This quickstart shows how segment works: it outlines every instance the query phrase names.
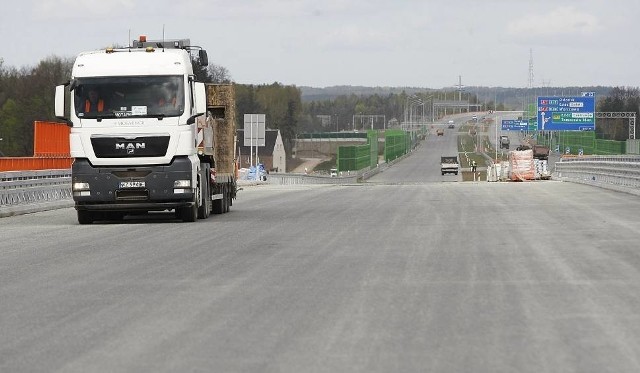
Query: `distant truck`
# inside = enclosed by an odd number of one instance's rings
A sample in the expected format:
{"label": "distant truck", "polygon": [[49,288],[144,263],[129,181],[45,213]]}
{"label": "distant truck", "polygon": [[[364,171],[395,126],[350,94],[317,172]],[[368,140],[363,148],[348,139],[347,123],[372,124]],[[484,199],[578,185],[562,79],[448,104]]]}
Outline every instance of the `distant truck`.
{"label": "distant truck", "polygon": [[447,173],[453,173],[458,176],[459,168],[459,164],[458,157],[456,156],[442,156],[441,159],[441,172],[443,176]]}
{"label": "distant truck", "polygon": [[507,149],[507,151],[510,147],[510,141],[508,136],[504,135],[503,134],[500,138],[500,149]]}
{"label": "distant truck", "polygon": [[70,147],[72,159],[72,194],[79,224],[90,224],[97,220],[119,220],[128,214],[138,214],[153,211],[173,211],[177,219],[188,222],[206,218],[212,213],[226,213],[236,195],[235,148],[235,95],[233,85],[214,85],[196,81],[192,65],[191,52],[197,52],[197,61],[202,66],[208,65],[206,51],[190,44],[189,39],[150,41],[142,36],[126,48],[110,48],[82,53],[75,59],[70,82],[56,87],[55,114],[70,125]]}
{"label": "distant truck", "polygon": [[534,159],[547,160],[549,155],[550,151],[549,147],[542,145],[533,145],[532,147]]}
{"label": "distant truck", "polygon": [[518,146],[516,150],[520,151],[527,150],[532,150],[533,156],[534,159],[543,160],[548,160],[548,158],[550,151],[549,147],[544,145],[525,145],[527,144]]}

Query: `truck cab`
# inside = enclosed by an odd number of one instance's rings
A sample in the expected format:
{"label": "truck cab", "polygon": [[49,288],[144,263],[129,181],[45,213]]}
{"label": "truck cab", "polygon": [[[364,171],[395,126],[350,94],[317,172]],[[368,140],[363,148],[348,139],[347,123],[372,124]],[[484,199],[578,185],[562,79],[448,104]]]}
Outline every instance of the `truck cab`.
{"label": "truck cab", "polygon": [[175,210],[176,216],[185,221],[194,221],[199,216],[209,216],[204,212],[211,203],[206,197],[209,168],[213,162],[197,152],[199,129],[195,119],[206,113],[206,96],[204,83],[195,81],[190,50],[198,50],[198,61],[203,65],[208,63],[205,51],[198,47],[191,47],[188,39],[147,42],[146,37],[142,36],[126,48],[110,48],[80,53],[74,61],[70,82],[56,87],[55,114],[70,125],[70,153],[74,161],[72,167],[72,193],[80,224],[89,224],[95,220],[117,218],[126,214],[152,211]]}

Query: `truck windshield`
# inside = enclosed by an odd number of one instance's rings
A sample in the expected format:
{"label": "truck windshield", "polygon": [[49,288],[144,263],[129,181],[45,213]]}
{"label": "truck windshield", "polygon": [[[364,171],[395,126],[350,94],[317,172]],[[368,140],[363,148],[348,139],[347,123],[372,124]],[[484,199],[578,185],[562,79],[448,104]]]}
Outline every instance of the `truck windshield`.
{"label": "truck windshield", "polygon": [[126,76],[120,77],[78,78],[73,91],[76,115],[81,118],[91,119],[100,118],[143,117],[162,117],[180,116],[184,111],[184,85],[182,76]]}

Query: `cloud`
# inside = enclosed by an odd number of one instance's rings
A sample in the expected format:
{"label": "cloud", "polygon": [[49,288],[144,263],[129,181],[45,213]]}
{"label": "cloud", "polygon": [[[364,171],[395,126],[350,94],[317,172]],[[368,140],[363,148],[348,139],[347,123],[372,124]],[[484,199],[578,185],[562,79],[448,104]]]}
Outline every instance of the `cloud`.
{"label": "cloud", "polygon": [[577,9],[573,7],[563,6],[545,13],[526,16],[522,19],[511,21],[507,26],[507,34],[515,38],[528,40],[539,38],[546,39],[558,37],[583,36],[588,36],[596,33],[602,28],[597,17],[586,12]]}
{"label": "cloud", "polygon": [[34,14],[36,19],[74,19],[91,17],[96,16],[115,16],[118,14],[125,14],[134,7],[134,0],[112,0],[108,1],[100,0],[65,0],[51,1],[46,0],[42,1],[36,1],[33,8]]}
{"label": "cloud", "polygon": [[317,0],[236,0],[232,1],[224,0],[186,0],[181,2],[182,7],[176,10],[184,15],[188,14],[215,19],[236,20],[241,21],[279,19],[289,19],[315,17],[324,17],[340,15],[353,15],[358,9],[356,5],[366,4],[366,0],[356,0],[348,3],[342,0],[326,0],[318,2]]}
{"label": "cloud", "polygon": [[326,49],[330,49],[365,50],[374,50],[385,49],[395,40],[396,35],[387,30],[376,27],[365,27],[353,25],[349,25],[334,28],[330,31],[320,36],[319,44]]}

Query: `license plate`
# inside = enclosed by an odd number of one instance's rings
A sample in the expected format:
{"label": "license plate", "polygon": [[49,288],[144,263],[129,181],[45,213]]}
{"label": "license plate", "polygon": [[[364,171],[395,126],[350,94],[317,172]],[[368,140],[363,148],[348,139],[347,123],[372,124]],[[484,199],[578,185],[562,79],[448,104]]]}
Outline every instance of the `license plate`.
{"label": "license plate", "polygon": [[123,181],[125,182],[120,182],[120,188],[144,188],[145,186],[145,182],[143,181]]}

